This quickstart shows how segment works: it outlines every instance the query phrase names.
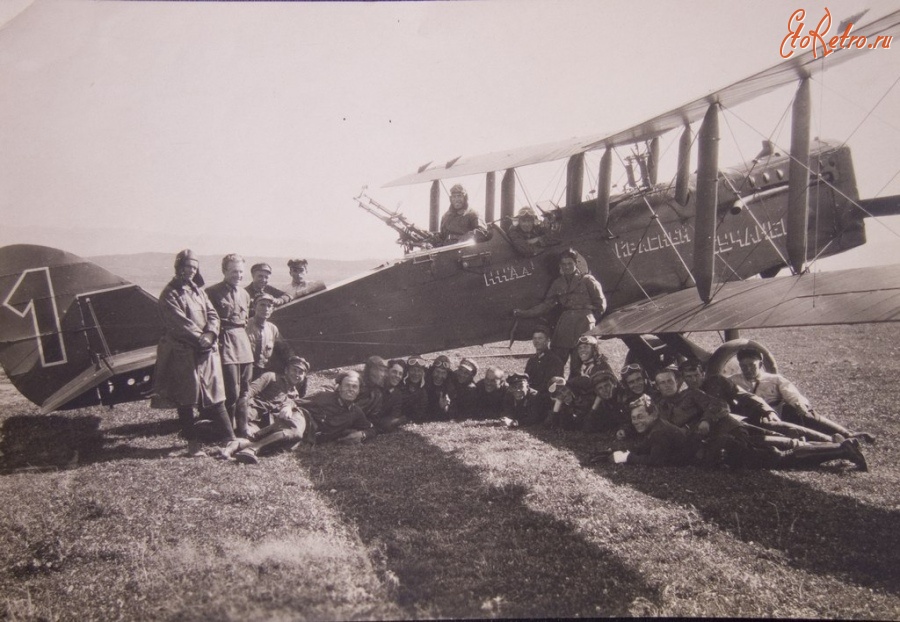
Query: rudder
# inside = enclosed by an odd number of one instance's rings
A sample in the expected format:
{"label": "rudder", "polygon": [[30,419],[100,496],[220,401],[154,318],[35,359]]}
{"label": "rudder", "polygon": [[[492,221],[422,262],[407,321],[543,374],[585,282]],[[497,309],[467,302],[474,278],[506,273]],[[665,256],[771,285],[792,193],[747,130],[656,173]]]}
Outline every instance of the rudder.
{"label": "rudder", "polygon": [[0,249],[0,362],[14,386],[31,401],[41,406],[42,412],[102,403],[110,404],[141,398],[148,388],[155,357],[155,346],[162,332],[155,299],[137,286],[83,258],[54,248],[34,245],[12,245]]}

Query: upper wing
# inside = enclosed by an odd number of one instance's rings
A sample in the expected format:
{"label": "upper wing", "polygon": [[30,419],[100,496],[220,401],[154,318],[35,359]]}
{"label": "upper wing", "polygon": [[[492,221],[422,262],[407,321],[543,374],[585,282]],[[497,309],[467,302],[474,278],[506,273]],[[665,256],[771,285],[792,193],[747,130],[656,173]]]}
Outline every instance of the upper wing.
{"label": "upper wing", "polygon": [[[737,105],[824,69],[822,48],[797,54],[787,60],[638,124],[610,134],[599,134],[475,156],[460,157],[439,165],[422,167],[419,171],[387,183],[385,187],[415,184],[440,179],[502,170],[537,163],[557,160],[588,151],[643,141],[702,118],[711,103],[717,102],[726,107]],[[900,32],[900,9],[852,31],[853,35],[864,36],[872,42],[878,35],[892,35]],[[855,58],[869,48],[837,49],[828,53],[827,60],[829,66]]]}
{"label": "upper wing", "polygon": [[700,302],[694,289],[687,289],[616,310],[605,317],[591,332],[604,337],[643,334],[712,331],[742,328],[763,328],[887,322],[900,321],[900,264],[767,279],[755,279],[722,284],[713,301],[707,304]]}

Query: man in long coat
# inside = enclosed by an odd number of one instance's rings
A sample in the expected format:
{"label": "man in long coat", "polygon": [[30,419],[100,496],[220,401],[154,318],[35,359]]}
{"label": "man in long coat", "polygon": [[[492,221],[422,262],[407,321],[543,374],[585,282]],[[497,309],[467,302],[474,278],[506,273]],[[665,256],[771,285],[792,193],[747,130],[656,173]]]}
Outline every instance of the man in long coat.
{"label": "man in long coat", "polygon": [[164,289],[159,298],[159,309],[165,332],[158,345],[154,392],[151,406],[157,408],[176,408],[182,427],[182,434],[189,442],[189,452],[193,455],[201,455],[194,423],[194,409],[199,407],[202,419],[211,420],[218,426],[218,435],[227,440],[234,439],[233,429],[225,407],[225,395],[220,358],[217,349],[217,340],[220,327],[220,318],[202,288],[203,280],[199,273],[199,260],[191,250],[184,250],[177,255],[175,263],[175,276]]}

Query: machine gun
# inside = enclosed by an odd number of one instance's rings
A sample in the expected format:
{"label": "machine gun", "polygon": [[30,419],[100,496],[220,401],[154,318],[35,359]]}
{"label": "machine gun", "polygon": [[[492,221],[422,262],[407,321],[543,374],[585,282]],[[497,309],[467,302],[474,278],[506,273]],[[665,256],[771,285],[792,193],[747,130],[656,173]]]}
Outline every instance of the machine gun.
{"label": "machine gun", "polygon": [[405,253],[410,253],[417,249],[429,249],[439,245],[439,239],[436,234],[421,229],[410,222],[398,211],[392,211],[366,194],[366,189],[365,185],[360,194],[354,198],[359,207],[370,213],[399,233],[397,243],[403,246]]}

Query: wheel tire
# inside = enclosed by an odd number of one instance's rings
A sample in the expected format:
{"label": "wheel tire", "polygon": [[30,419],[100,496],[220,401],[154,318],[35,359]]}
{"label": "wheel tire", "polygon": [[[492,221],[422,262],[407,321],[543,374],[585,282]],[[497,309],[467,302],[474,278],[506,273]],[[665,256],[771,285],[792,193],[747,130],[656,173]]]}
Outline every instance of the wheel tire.
{"label": "wheel tire", "polygon": [[777,373],[777,364],[774,358],[766,347],[755,341],[746,339],[736,339],[724,343],[715,350],[707,363],[706,370],[706,375],[719,375],[722,371],[729,360],[737,354],[738,350],[746,348],[753,348],[759,350],[763,356],[763,366],[766,371],[770,373]]}

